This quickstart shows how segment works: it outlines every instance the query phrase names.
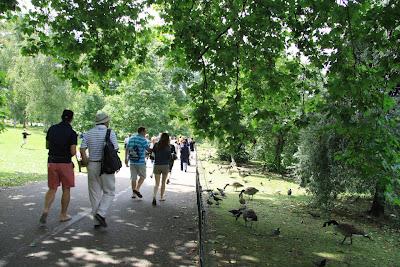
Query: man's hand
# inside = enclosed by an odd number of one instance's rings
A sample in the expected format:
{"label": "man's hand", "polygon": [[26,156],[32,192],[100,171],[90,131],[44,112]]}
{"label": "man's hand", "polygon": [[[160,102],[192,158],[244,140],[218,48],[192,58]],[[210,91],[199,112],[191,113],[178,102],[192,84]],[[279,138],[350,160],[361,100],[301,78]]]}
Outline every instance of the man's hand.
{"label": "man's hand", "polygon": [[129,167],[128,163],[128,159],[126,157],[125,159],[125,163],[126,167]]}

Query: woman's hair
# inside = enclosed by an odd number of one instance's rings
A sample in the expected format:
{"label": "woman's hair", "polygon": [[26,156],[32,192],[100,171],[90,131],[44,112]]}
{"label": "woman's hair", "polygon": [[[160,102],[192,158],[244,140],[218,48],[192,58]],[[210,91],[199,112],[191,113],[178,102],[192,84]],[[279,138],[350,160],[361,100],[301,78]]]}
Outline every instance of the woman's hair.
{"label": "woman's hair", "polygon": [[157,149],[155,150],[159,150],[163,149],[167,147],[169,147],[170,141],[168,133],[162,133],[159,141],[157,144]]}

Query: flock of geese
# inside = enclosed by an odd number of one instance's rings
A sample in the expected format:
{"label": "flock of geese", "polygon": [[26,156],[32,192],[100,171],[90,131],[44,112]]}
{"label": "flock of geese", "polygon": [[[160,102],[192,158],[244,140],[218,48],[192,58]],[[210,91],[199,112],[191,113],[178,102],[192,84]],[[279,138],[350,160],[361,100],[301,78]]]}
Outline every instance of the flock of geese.
{"label": "flock of geese", "polygon": [[[250,222],[252,227],[253,222],[258,221],[258,217],[255,211],[247,207],[247,201],[253,200],[254,196],[260,191],[254,187],[244,187],[244,185],[238,182],[234,182],[230,184],[227,183],[223,188],[217,188],[217,190],[208,189],[203,191],[209,192],[206,202],[209,206],[214,205],[219,206],[223,199],[227,197],[226,192],[228,186],[234,187],[235,192],[238,192],[240,208],[227,211],[237,220],[242,216],[246,227],[248,222]],[[335,220],[330,220],[323,223],[323,227],[333,226],[335,231],[345,237],[341,243],[342,245],[348,237],[350,240],[350,244],[352,244],[352,236],[362,236],[372,240],[368,234],[352,225],[345,223],[340,223]],[[249,172],[245,172],[239,169],[238,171],[239,175],[243,178],[252,174]],[[326,266],[326,259],[321,260],[323,261],[315,262],[314,264],[321,267]],[[280,228],[277,228],[272,231],[272,236],[280,236]],[[225,168],[227,172],[232,171],[232,166],[225,167],[221,166],[219,168],[221,172]],[[293,192],[290,188],[286,195],[291,196]],[[212,175],[215,171],[215,169],[208,172]],[[246,200],[243,195],[248,195],[248,199]],[[240,188],[245,188],[239,192],[238,189]]]}

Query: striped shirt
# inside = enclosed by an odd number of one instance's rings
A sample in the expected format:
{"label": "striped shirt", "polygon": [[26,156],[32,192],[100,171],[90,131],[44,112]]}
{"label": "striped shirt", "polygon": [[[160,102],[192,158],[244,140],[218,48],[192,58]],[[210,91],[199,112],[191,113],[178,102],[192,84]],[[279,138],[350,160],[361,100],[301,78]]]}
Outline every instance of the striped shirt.
{"label": "striped shirt", "polygon": [[[87,132],[83,134],[83,139],[80,148],[88,148],[89,152],[89,161],[101,161],[103,156],[103,151],[105,143],[105,139],[107,128],[105,125],[97,125],[91,129]],[[118,145],[117,138],[115,132],[111,129],[110,139],[113,144],[115,149],[118,150]]]}
{"label": "striped shirt", "polygon": [[142,135],[137,134],[135,135],[129,139],[127,147],[128,151],[131,149],[133,149],[134,146],[138,146],[139,150],[138,156],[139,154],[139,159],[136,161],[130,160],[131,165],[132,164],[139,165],[144,165],[145,163],[145,153],[148,148],[149,148],[149,144],[148,140],[143,137]]}

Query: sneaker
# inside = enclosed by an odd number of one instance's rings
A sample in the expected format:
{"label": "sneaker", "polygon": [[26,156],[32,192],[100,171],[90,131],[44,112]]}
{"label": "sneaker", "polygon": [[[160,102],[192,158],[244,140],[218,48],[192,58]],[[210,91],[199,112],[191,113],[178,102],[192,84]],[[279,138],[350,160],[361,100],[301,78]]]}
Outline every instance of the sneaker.
{"label": "sneaker", "polygon": [[132,195],[131,198],[134,199],[137,197],[134,195]]}
{"label": "sneaker", "polygon": [[167,179],[166,184],[169,184],[170,183],[170,179]]}
{"label": "sneaker", "polygon": [[141,193],[139,191],[135,190],[133,190],[134,195],[135,194],[140,198],[142,198],[143,197]]}
{"label": "sneaker", "polygon": [[155,206],[157,205],[156,199],[154,198],[153,197],[152,205]]}
{"label": "sneaker", "polygon": [[41,225],[42,224],[46,224],[47,219],[47,215],[49,214],[45,213],[42,213],[42,214],[39,221]]}
{"label": "sneaker", "polygon": [[107,222],[106,224],[105,218],[97,213],[94,217],[95,217],[95,218],[99,223],[102,227],[107,227]]}

